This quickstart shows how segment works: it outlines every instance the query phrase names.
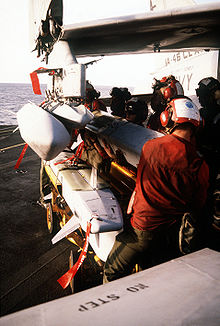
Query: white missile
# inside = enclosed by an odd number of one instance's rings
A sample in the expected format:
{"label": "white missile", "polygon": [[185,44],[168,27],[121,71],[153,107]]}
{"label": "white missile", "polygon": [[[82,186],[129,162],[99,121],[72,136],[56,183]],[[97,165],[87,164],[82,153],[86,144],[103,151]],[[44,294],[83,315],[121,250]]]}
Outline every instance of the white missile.
{"label": "white missile", "polygon": [[[137,167],[143,145],[147,141],[154,138],[164,136],[160,133],[137,125],[103,112],[88,112],[84,106],[80,106],[71,108],[69,105],[53,103],[52,113],[49,112],[42,108],[32,104],[26,105],[19,111],[18,116],[20,130],[23,138],[39,156],[45,160],[45,169],[51,180],[51,178],[60,184],[62,189],[61,195],[69,207],[73,214],[73,216],[63,229],[57,233],[51,242],[55,243],[66,237],[80,226],[86,233],[87,222],[91,220],[91,228],[90,243],[98,257],[105,262],[113,245],[116,235],[123,230],[123,218],[119,202],[111,190],[109,184],[100,177],[94,167],[90,167],[86,164],[71,165],[68,160],[73,156],[73,152],[62,151],[70,141],[70,138],[65,125],[71,123],[74,128],[80,129],[84,127],[95,135],[96,135],[103,147],[105,142],[109,145],[116,156],[118,150],[122,153],[129,164]],[[62,124],[57,118],[62,118]],[[93,160],[89,163],[93,166]],[[56,113],[56,117],[52,115]]]}
{"label": "white missile", "polygon": [[123,154],[128,163],[136,167],[138,165],[143,145],[148,141],[155,138],[163,136],[161,133],[127,121],[124,119],[115,117],[105,112],[100,112],[94,112],[94,119],[89,122],[86,126],[86,129],[97,135],[98,138],[102,146],[104,146],[103,140],[110,146],[114,153],[118,150]]}
{"label": "white missile", "polygon": [[49,111],[33,103],[29,103],[25,105],[18,111],[17,116],[18,124],[20,131],[22,137],[29,146],[37,153],[39,157],[45,160],[51,160],[57,156],[71,141],[70,135],[63,123],[59,119],[69,122],[71,121],[72,128],[82,129],[88,122],[93,119],[93,114],[83,105],[74,106],[56,102],[54,102],[51,111]]}
{"label": "white missile", "polygon": [[37,153],[39,157],[45,160],[50,160],[57,156],[70,142],[70,136],[67,130],[64,125],[51,114],[45,110],[38,106],[32,103],[28,103],[19,110],[17,114],[17,119],[20,132],[21,136],[30,147]]}
{"label": "white missile", "polygon": [[45,168],[51,179],[61,184],[61,193],[66,202],[73,214],[73,217],[65,225],[63,229],[58,232],[52,240],[54,244],[75,230],[79,224],[86,233],[87,222],[91,220],[91,226],[90,243],[99,258],[104,261],[106,260],[109,252],[113,245],[115,237],[123,228],[123,218],[120,206],[117,199],[109,187],[109,186],[101,177],[96,175],[94,183],[94,169],[84,164],[80,164],[77,166],[72,166],[66,160],[72,156],[72,153],[68,152],[62,152],[54,159],[44,163],[46,164]]}
{"label": "white missile", "polygon": [[77,104],[77,105],[73,103],[68,104],[62,103],[57,102],[59,103],[54,102],[53,105],[52,109],[49,111],[52,113],[59,119],[59,117],[64,119],[71,123],[72,128],[79,129],[80,129],[84,128],[86,124],[90,122],[93,118],[94,117],[93,113],[88,110],[83,104]]}

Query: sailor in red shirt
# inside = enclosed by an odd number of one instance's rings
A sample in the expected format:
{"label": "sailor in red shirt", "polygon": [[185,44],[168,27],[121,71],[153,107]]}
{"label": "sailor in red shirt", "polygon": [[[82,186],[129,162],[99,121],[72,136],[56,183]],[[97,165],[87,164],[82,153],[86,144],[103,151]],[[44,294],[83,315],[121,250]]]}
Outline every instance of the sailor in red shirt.
{"label": "sailor in red shirt", "polygon": [[[183,97],[179,97],[171,101],[166,109],[161,115],[161,122],[170,134],[146,142],[143,148],[137,171],[137,178],[135,190],[132,196],[130,208],[132,214],[131,219],[131,223],[125,227],[124,231],[117,236],[113,247],[105,264],[104,275],[104,282],[108,282],[126,275],[130,274],[135,264],[140,257],[144,255],[149,267],[152,259],[156,262],[165,247],[172,243],[172,247],[178,249],[178,240],[179,230],[182,218],[185,213],[190,212],[199,218],[206,200],[207,194],[209,174],[208,166],[202,158],[197,154],[195,143],[195,131],[200,122],[200,117],[199,110],[189,98]],[[175,250],[175,254],[181,254]]]}
{"label": "sailor in red shirt", "polygon": [[177,96],[182,95],[184,95],[184,91],[182,86],[179,81],[175,79],[174,75],[170,75],[165,77],[164,77],[160,80],[155,79],[155,83],[152,86],[153,90],[153,94],[151,98],[151,109],[153,110],[153,114],[151,114],[148,120],[147,127],[154,130],[161,132],[164,132],[164,129],[160,121],[160,115],[165,109],[170,101]]}
{"label": "sailor in red shirt", "polygon": [[148,142],[144,145],[141,158],[139,164],[136,185],[136,193],[133,208],[134,212],[131,221],[133,227],[143,230],[153,230],[162,225],[171,225],[181,216],[187,211],[197,211],[201,210],[205,203],[208,183],[207,177],[208,173],[207,165],[198,155],[193,144],[183,138],[180,137],[175,133]]}
{"label": "sailor in red shirt", "polygon": [[97,110],[100,111],[107,111],[107,109],[103,101],[99,99],[100,93],[101,92],[97,92],[93,86],[87,81],[86,84],[86,91],[85,104],[84,102],[85,107],[91,111],[92,112]]}

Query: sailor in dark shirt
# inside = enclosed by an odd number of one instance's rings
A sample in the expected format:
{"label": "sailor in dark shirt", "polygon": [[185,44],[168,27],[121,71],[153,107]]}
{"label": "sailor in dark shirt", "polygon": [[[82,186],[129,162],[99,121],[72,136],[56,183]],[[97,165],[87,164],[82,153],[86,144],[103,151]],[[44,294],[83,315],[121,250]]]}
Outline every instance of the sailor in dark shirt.
{"label": "sailor in dark shirt", "polygon": [[128,88],[123,88],[113,87],[110,93],[111,97],[110,109],[113,116],[114,115],[120,117],[125,118],[125,103],[131,98],[131,94],[128,90]]}
{"label": "sailor in dark shirt", "polygon": [[198,147],[209,167],[210,175],[210,185],[208,193],[208,198],[206,207],[209,220],[211,225],[208,246],[215,250],[220,250],[220,208],[219,210],[220,204],[220,82],[216,79],[212,77],[206,77],[199,81],[196,91],[199,101],[202,107],[200,110],[200,114],[204,122],[203,128],[199,129],[197,133],[197,141]]}

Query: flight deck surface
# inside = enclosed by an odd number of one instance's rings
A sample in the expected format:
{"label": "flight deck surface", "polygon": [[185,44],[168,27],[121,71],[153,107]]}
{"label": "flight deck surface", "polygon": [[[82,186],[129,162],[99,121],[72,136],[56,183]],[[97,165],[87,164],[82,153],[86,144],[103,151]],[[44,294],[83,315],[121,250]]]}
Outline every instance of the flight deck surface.
{"label": "flight deck surface", "polygon": [[[0,311],[1,316],[48,301],[65,296],[71,293],[70,288],[63,290],[56,280],[69,269],[69,257],[71,249],[75,260],[79,257],[78,248],[66,239],[64,239],[53,246],[51,240],[53,236],[48,233],[46,221],[46,210],[37,203],[40,197],[39,188],[40,158],[28,147],[17,172],[14,168],[24,146],[24,142],[20,135],[19,131],[13,132],[16,126],[0,126],[0,176],[1,180],[0,187],[0,207],[1,229],[0,243],[1,249],[0,278],[1,276],[0,289]],[[94,279],[90,278],[90,285],[88,279],[84,279],[81,273],[77,273],[76,278],[78,278],[75,288],[76,292],[91,286]],[[88,269],[87,264],[91,261],[88,255],[82,267]],[[94,285],[100,284],[102,276],[99,277]],[[94,271],[90,264],[90,271]]]}

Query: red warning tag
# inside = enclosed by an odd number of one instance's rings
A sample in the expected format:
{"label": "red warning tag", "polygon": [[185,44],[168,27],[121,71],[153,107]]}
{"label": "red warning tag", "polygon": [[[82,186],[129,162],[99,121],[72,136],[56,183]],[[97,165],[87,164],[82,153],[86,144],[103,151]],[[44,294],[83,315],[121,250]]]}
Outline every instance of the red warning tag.
{"label": "red warning tag", "polygon": [[67,271],[64,275],[57,280],[59,283],[63,288],[64,289],[68,286],[83,262],[86,257],[87,252],[88,248],[89,240],[89,236],[91,228],[91,222],[88,222],[87,225],[86,237],[84,245],[81,253],[79,257],[77,262],[74,264],[72,268]]}

